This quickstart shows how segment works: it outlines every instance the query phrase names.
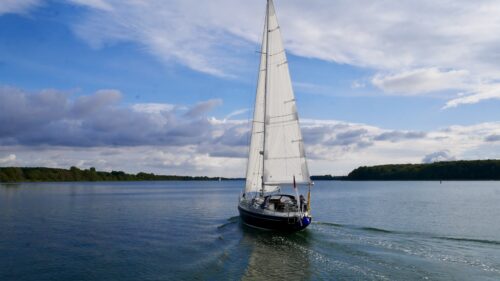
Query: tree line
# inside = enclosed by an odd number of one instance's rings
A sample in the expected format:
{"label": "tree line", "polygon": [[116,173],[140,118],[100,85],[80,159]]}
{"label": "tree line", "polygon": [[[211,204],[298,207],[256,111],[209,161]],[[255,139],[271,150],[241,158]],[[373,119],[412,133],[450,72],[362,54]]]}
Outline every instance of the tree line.
{"label": "tree line", "polygon": [[[312,181],[331,180],[500,180],[500,160],[475,160],[463,161],[446,161],[427,164],[397,164],[370,166],[371,167],[363,166],[355,169],[346,176],[333,176],[329,175],[311,176]],[[69,169],[50,168],[40,167],[0,167],[0,182],[47,182],[70,181],[143,181],[166,180],[193,181],[236,180],[242,180],[242,178],[226,178],[199,176],[156,175],[152,173],[146,173],[142,172],[135,174],[128,174],[122,171],[114,171],[110,172],[98,171],[94,168],[82,169],[73,166]]]}
{"label": "tree line", "polygon": [[368,167],[364,166],[357,168],[348,174],[346,180],[500,180],[500,160],[475,160],[463,161],[449,161],[437,162],[426,164],[403,164],[381,165]]}
{"label": "tree line", "polygon": [[[174,180],[187,181],[191,180],[204,181],[219,180],[219,177],[194,176],[158,175],[142,172],[135,174],[128,174],[122,171],[114,171],[110,172],[98,171],[94,168],[84,169],[80,169],[74,166],[69,169],[50,168],[40,167],[0,167],[0,182],[49,182],[72,181],[142,181],[165,180]],[[224,180],[228,178],[220,178]]]}

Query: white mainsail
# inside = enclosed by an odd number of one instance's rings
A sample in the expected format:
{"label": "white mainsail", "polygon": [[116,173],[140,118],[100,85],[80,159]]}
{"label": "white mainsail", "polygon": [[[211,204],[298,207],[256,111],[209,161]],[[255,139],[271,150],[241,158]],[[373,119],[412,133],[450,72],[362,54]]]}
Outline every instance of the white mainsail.
{"label": "white mainsail", "polygon": [[267,15],[263,33],[263,40],[260,55],[261,53],[261,59],[260,61],[256,95],[251,134],[251,138],[247,168],[245,192],[256,192],[261,190],[262,186],[263,157],[264,123],[264,103],[266,71],[266,46],[267,38],[266,34],[267,24]]}
{"label": "white mainsail", "polygon": [[293,183],[294,177],[296,182],[301,184],[310,182],[309,175],[299,123],[295,100],[293,91],[285,52],[282,41],[279,27],[272,0],[268,0],[268,5],[261,52],[261,58],[251,135],[251,139],[247,171],[245,192],[256,192],[262,190],[262,177],[264,181],[264,186],[273,189],[280,185]]}

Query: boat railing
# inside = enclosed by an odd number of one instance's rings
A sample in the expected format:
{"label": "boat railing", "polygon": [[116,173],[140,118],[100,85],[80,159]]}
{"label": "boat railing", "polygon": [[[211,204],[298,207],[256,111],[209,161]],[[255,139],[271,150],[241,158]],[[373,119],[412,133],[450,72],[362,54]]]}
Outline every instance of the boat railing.
{"label": "boat railing", "polygon": [[269,204],[269,202],[258,198],[248,198],[241,195],[240,200],[241,204],[247,207],[251,207],[257,210],[265,211],[267,212],[271,212],[275,214],[286,214],[287,217],[291,219],[293,218],[297,218],[297,213],[300,213],[300,217],[304,216],[305,212],[300,209],[299,205],[295,202],[290,202],[282,204],[282,208],[276,209],[269,206],[275,204]]}

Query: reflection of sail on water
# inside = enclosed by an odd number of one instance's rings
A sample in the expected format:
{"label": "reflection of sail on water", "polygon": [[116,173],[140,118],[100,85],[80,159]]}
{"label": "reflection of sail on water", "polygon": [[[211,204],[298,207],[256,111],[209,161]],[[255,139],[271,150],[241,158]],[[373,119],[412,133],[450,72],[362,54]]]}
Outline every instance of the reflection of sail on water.
{"label": "reflection of sail on water", "polygon": [[296,236],[283,236],[270,233],[245,233],[244,242],[252,244],[252,250],[248,261],[248,265],[241,280],[309,280],[312,274],[310,268],[309,255],[307,251],[308,246],[307,240]]}

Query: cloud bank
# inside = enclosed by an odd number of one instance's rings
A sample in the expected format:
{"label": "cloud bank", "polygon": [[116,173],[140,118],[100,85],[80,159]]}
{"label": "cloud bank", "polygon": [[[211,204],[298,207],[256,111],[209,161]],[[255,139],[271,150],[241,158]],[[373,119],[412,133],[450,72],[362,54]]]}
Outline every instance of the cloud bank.
{"label": "cloud bank", "polygon": [[[93,167],[106,170],[124,170],[130,172],[146,171],[164,174],[186,174],[239,177],[244,175],[247,152],[249,125],[246,120],[232,119],[230,115],[220,119],[210,116],[211,110],[222,104],[222,100],[214,99],[192,105],[160,104],[156,103],[124,105],[121,101],[121,92],[111,89],[100,90],[90,95],[77,96],[56,90],[47,90],[31,93],[12,87],[0,87],[0,166],[36,166],[67,167],[75,165],[84,168]],[[339,121],[302,119],[301,124],[312,174],[344,174],[361,165],[428,162],[455,159],[483,159],[500,157],[500,122],[483,123],[469,126],[452,126],[432,131],[412,131],[390,130],[364,124]]]}

